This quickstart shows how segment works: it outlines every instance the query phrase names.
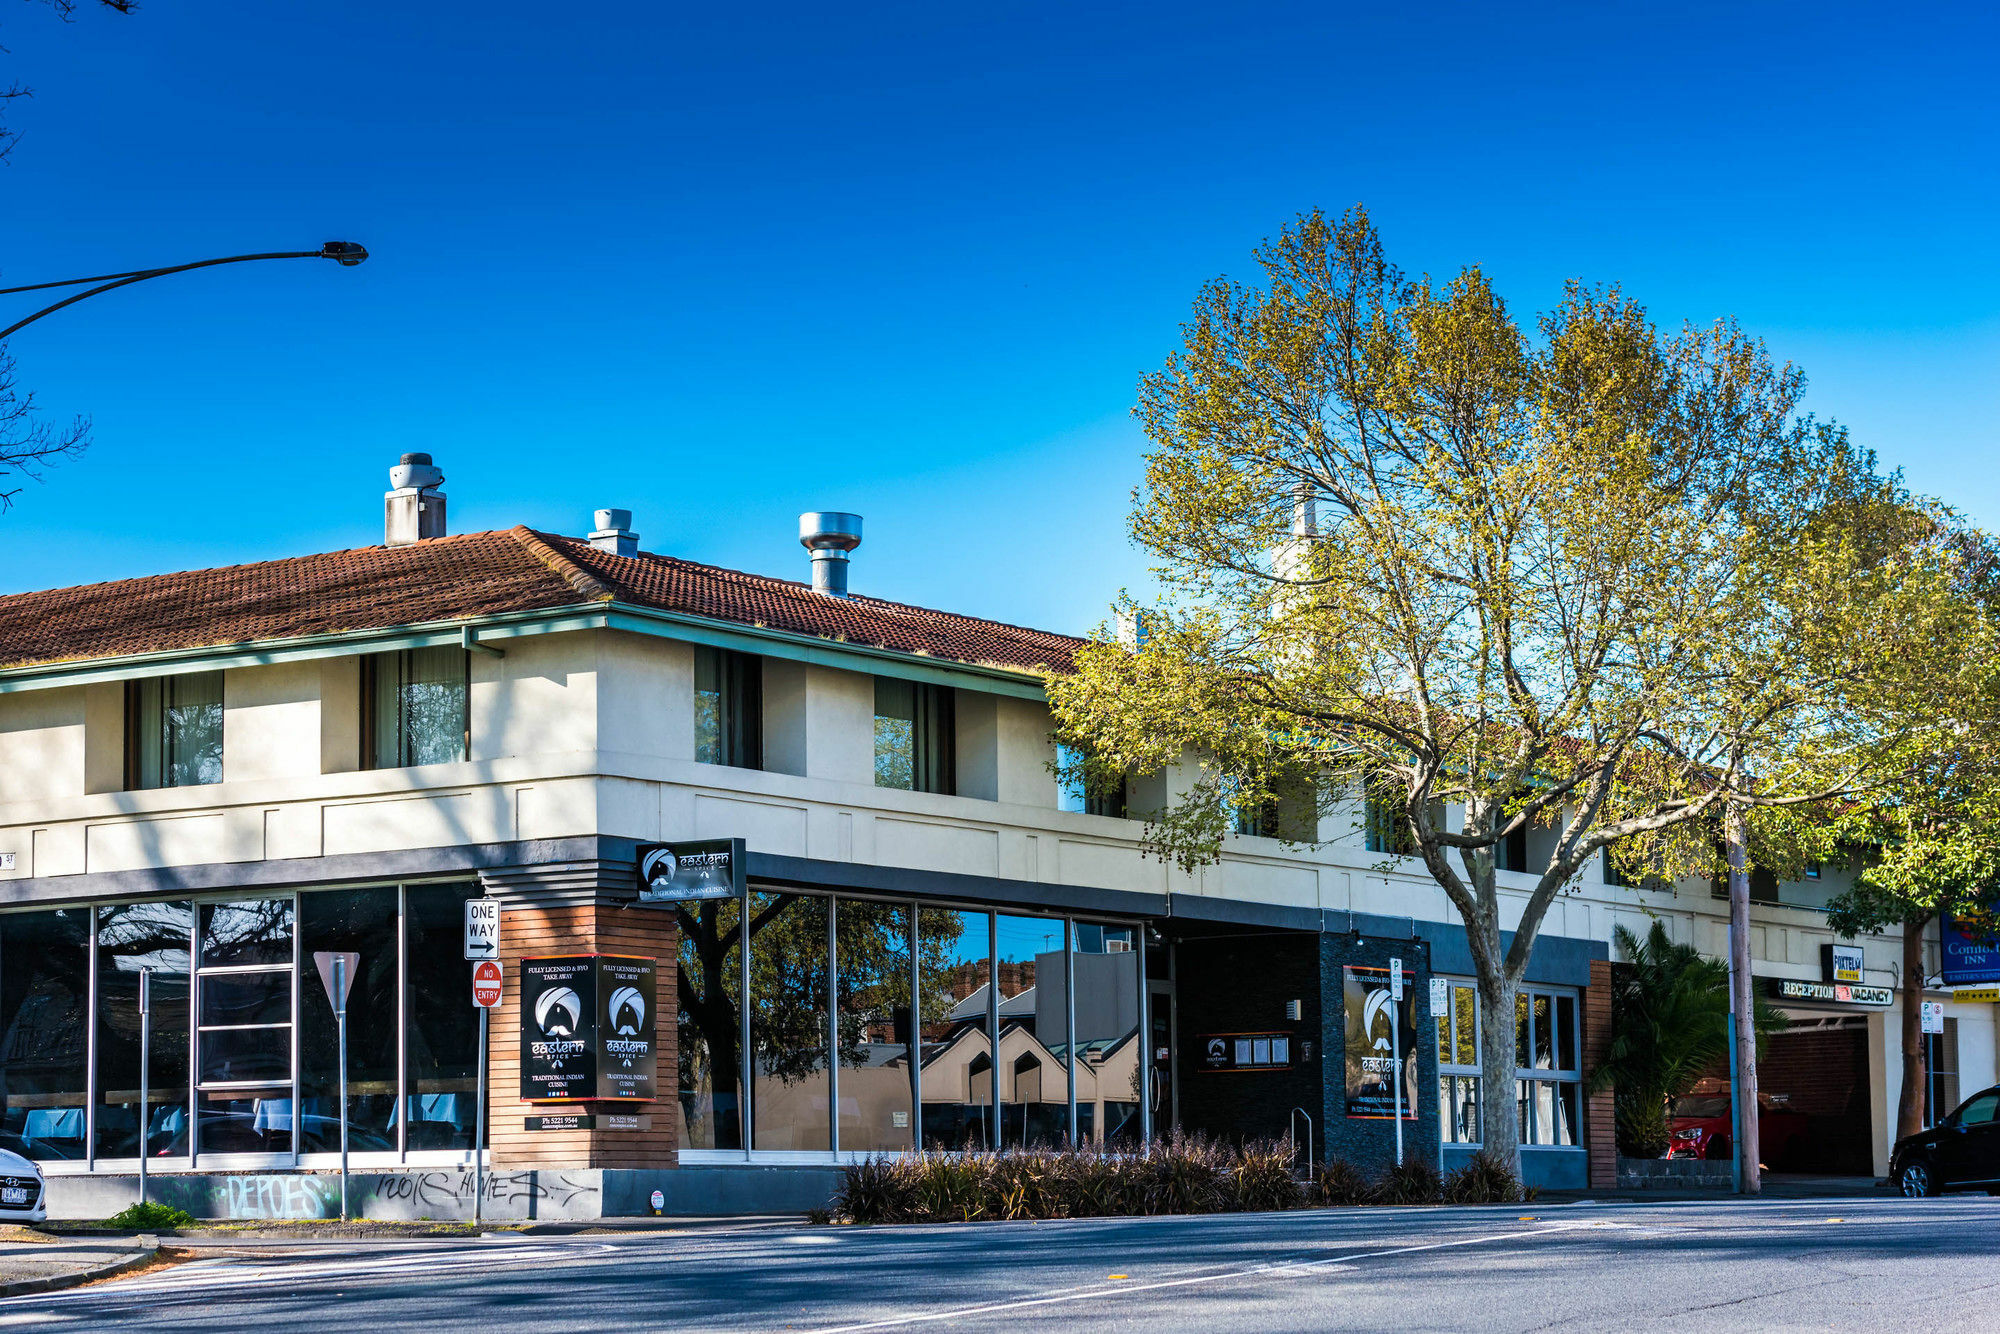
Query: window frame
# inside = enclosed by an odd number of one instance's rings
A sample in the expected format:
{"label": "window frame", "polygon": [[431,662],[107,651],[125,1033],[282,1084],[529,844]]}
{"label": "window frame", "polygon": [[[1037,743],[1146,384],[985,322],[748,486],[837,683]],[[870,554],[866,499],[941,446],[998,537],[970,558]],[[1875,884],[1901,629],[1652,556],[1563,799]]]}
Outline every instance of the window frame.
{"label": "window frame", "polygon": [[[762,771],[764,767],[762,713],[762,657],[705,645],[695,645],[694,650],[693,692],[695,760],[700,763]],[[719,758],[709,759],[703,753],[701,698],[707,692],[716,694],[716,734],[714,742]],[[702,690],[704,665],[712,666],[717,688],[712,692]]]}
{"label": "window frame", "polygon": [[[227,778],[227,674],[220,670],[148,677],[124,682],[123,707],[123,790],[144,791],[219,785]],[[211,782],[180,783],[173,781],[174,767],[172,738],[174,731],[171,691],[176,682],[197,677],[211,677],[215,680],[217,717],[216,778]],[[147,728],[145,716],[148,688],[157,690],[160,759],[158,781],[148,781],[150,776],[142,772],[143,741]]]}
{"label": "window frame", "polygon": [[[393,762],[385,762],[380,752],[380,672],[385,660],[394,659],[401,667],[418,650],[402,649],[361,655],[360,664],[360,768],[369,771],[425,767],[405,761],[405,753],[399,753]],[[470,650],[459,649],[463,659],[460,750],[456,759],[431,763],[460,763],[471,759]],[[402,751],[407,752],[408,728],[399,722],[398,736],[402,741]],[[398,681],[397,705],[399,712],[405,709],[403,686],[408,683]]]}
{"label": "window frame", "polygon": [[[1529,1064],[1516,1064],[1517,1115],[1526,1114],[1519,1144],[1522,1151],[1586,1152],[1583,1116],[1581,1037],[1583,998],[1579,988],[1525,982],[1517,988],[1517,1009],[1525,1004],[1528,1020],[1526,1056]],[[1456,1087],[1446,1081],[1472,1081],[1475,1090],[1483,1085],[1484,1073],[1479,1036],[1486,1013],[1473,978],[1439,974],[1450,998],[1454,1044],[1460,990],[1471,993],[1474,1011],[1473,1064],[1444,1060],[1448,1053],[1439,1048],[1440,1118],[1441,1142],[1448,1147],[1476,1149],[1483,1143],[1476,1115],[1470,1125],[1474,1138],[1458,1138],[1447,1110],[1453,1103],[1447,1091]],[[1550,1016],[1561,1014],[1560,1000],[1570,1001],[1567,1035],[1556,1025],[1558,1038],[1566,1036],[1570,1069],[1534,1066],[1536,1047],[1534,1005],[1537,997],[1548,999]],[[1571,1111],[1572,1144],[1537,1142],[1541,1085],[1552,1085],[1550,1106]],[[1552,1049],[1551,1060],[1560,1065],[1562,1057]],[[1522,1051],[1517,1037],[1517,1063]],[[1573,1090],[1565,1098],[1563,1085]]]}

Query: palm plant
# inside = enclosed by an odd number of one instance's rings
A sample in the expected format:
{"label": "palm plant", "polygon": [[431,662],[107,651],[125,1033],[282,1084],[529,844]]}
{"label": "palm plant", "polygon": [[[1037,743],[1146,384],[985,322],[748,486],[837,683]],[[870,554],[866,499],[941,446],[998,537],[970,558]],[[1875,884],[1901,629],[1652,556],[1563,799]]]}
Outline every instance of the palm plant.
{"label": "palm plant", "polygon": [[[1593,1092],[1609,1086],[1616,1088],[1616,1138],[1619,1152],[1629,1157],[1654,1158],[1664,1157],[1670,1142],[1668,1115],[1672,1101],[1687,1094],[1728,1051],[1729,982],[1727,964],[1670,939],[1662,923],[1656,921],[1643,941],[1622,925],[1614,930],[1614,944],[1627,961],[1613,973],[1612,1036],[1606,1059],[1590,1077]],[[1786,1027],[1785,1016],[1760,998],[1756,1000],[1754,1024],[1760,1051],[1768,1037]]]}

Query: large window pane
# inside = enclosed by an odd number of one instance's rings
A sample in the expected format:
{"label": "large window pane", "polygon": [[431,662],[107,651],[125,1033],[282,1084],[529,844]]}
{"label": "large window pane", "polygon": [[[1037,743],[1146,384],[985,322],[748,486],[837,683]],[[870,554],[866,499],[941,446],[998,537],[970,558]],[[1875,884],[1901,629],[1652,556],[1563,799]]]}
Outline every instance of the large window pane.
{"label": "large window pane", "polygon": [[468,722],[468,653],[455,645],[371,655],[366,661],[364,674],[367,768],[391,768],[451,762],[466,759]]}
{"label": "large window pane", "polygon": [[875,781],[877,786],[951,795],[955,790],[955,698],[950,688],[877,677],[875,717]]}
{"label": "large window pane", "polygon": [[130,682],[126,692],[128,786],[142,789],[221,783],[223,776],[223,673],[205,672]]}
{"label": "large window pane", "polygon": [[199,1107],[198,1143],[201,1154],[289,1154],[293,1148],[292,1134],[293,1108],[288,1087],[244,1090],[203,1090]]}
{"label": "large window pane", "polygon": [[1068,1138],[1068,1078],[1066,1060],[1052,1053],[1042,1040],[1041,1033],[1059,1041],[1065,1034],[1064,923],[1059,919],[997,916],[996,921],[1000,1030],[1001,1143],[1005,1146],[1063,1143]]}
{"label": "large window pane", "polygon": [[992,975],[988,913],[923,910],[919,925],[922,1055],[922,1132],[925,1143],[952,1149],[991,1147],[995,1073],[989,1036],[989,1009]]}
{"label": "large window pane", "polygon": [[740,908],[735,900],[713,900],[676,906],[681,939],[678,963],[678,1095],[681,1123],[678,1144],[685,1149],[740,1149],[744,1147],[740,1090],[741,1015],[738,1007],[741,993]]}
{"label": "large window pane", "polygon": [[907,1150],[914,1147],[911,1046],[914,1037],[910,946],[911,910],[905,906],[843,899],[836,904],[836,970],[839,1145],[843,1151]]}
{"label": "large window pane", "polygon": [[293,901],[288,897],[201,905],[200,965],[203,969],[268,965],[290,966],[293,962]]}
{"label": "large window pane", "polygon": [[201,1084],[289,1083],[291,1074],[291,1026],[235,1028],[205,1028],[201,1031],[199,1047],[199,1074]]}
{"label": "large window pane", "polygon": [[384,1152],[396,1149],[397,1052],[398,894],[393,887],[306,893],[299,900],[301,968],[300,1022],[301,1152],[339,1151],[339,1089],[338,1036],[335,1016],[312,959],[316,952],[351,952],[359,955],[347,1002],[349,1151]]}
{"label": "large window pane", "polygon": [[139,1010],[140,969],[150,969],[150,1042],[146,1078],[145,1152],[152,1157],[185,1155],[188,1151],[189,1029],[193,909],[188,903],[149,902],[98,909],[97,1044],[98,1095],[96,1152],[100,1157],[127,1158],[140,1153],[141,1016]]}
{"label": "large window pane", "polygon": [[827,1150],[830,1146],[829,1012],[828,939],[830,898],[758,892],[751,895],[751,1020],[754,1084],[752,1092],[753,1148],[769,1150]]}
{"label": "large window pane", "polygon": [[85,1121],[88,1012],[89,910],[74,908],[54,911],[0,915],[0,1145],[37,1160],[81,1159],[86,1156]]}
{"label": "large window pane", "polygon": [[[1078,923],[1076,927],[1075,983],[1076,1067],[1079,1136],[1084,1140],[1137,1141],[1140,1137],[1139,1096],[1142,1047],[1138,1035],[1140,980],[1134,928]],[[1061,1049],[1060,1039],[1050,1041],[1051,1050]],[[1051,1011],[1050,1023],[1060,1023]]]}
{"label": "large window pane", "polygon": [[1477,991],[1471,986],[1456,985],[1451,990],[1455,1032],[1456,1064],[1477,1069],[1480,1065],[1477,1031]]}
{"label": "large window pane", "polygon": [[1576,1072],[1579,1040],[1575,996],[1564,995],[1554,998],[1555,1031],[1554,1048],[1556,1069],[1566,1072]]}
{"label": "large window pane", "polygon": [[408,1150],[469,1150],[473,1147],[477,1108],[478,1058],[478,1016],[470,1000],[470,965],[463,960],[463,903],[480,893],[476,883],[412,886],[406,890],[407,958],[405,984],[407,1080],[404,1107]]}
{"label": "large window pane", "polygon": [[1554,1069],[1554,1051],[1551,1021],[1551,996],[1536,993],[1532,998],[1533,1034],[1533,1061],[1535,1069],[1546,1070]]}
{"label": "large window pane", "polygon": [[748,768],[761,768],[761,659],[755,656],[702,646],[695,647],[695,695],[696,757],[699,762]]}

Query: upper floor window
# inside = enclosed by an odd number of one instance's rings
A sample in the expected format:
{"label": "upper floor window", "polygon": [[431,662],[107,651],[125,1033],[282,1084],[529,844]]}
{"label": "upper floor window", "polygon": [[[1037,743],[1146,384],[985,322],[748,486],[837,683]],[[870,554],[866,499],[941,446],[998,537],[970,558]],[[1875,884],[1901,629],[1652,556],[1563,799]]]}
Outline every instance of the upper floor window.
{"label": "upper floor window", "polygon": [[875,681],[875,782],[877,786],[950,795],[955,792],[955,725],[952,690],[946,687],[879,677]]}
{"label": "upper floor window", "polygon": [[1057,758],[1058,780],[1058,809],[1071,812],[1123,818],[1128,815],[1128,786],[1124,774],[1112,775],[1096,771],[1087,761],[1082,750],[1059,744]]}
{"label": "upper floor window", "polygon": [[1371,852],[1399,855],[1413,855],[1416,851],[1415,839],[1409,824],[1401,793],[1385,783],[1370,782],[1367,786],[1364,811],[1365,849]]}
{"label": "upper floor window", "polygon": [[468,653],[458,645],[373,654],[363,660],[362,702],[363,708],[364,768],[395,768],[460,761],[469,755]]}
{"label": "upper floor window", "polygon": [[761,703],[761,659],[755,656],[702,646],[695,647],[695,757],[699,762],[755,769],[762,767]]}
{"label": "upper floor window", "polygon": [[128,682],[126,689],[126,787],[133,790],[221,783],[223,776],[223,673],[215,671]]}
{"label": "upper floor window", "polygon": [[1526,823],[1500,839],[1494,846],[1496,869],[1517,872],[1528,871],[1528,832]]}

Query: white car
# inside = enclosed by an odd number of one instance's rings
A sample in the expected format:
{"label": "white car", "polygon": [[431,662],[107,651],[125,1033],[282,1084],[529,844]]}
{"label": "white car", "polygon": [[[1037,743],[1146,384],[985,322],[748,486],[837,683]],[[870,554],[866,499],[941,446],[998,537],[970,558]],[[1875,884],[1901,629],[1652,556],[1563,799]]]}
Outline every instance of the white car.
{"label": "white car", "polygon": [[47,1218],[46,1186],[41,1170],[36,1163],[12,1151],[0,1150],[0,1222],[41,1222]]}

